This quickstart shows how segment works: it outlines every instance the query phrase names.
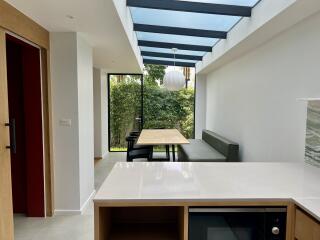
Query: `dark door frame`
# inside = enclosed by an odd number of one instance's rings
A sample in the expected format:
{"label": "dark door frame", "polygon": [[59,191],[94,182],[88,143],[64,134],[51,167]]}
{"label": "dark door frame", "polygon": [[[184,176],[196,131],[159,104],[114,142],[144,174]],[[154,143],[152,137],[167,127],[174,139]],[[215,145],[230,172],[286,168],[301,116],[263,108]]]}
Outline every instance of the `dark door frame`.
{"label": "dark door frame", "polygon": [[141,82],[141,129],[143,129],[144,120],[143,107],[143,96],[144,78],[143,74],[131,73],[108,73],[107,76],[107,82],[108,108],[108,151],[111,152],[125,152],[123,151],[111,151],[111,137],[110,118],[110,76],[114,75],[121,76],[131,75],[132,76],[140,76]]}

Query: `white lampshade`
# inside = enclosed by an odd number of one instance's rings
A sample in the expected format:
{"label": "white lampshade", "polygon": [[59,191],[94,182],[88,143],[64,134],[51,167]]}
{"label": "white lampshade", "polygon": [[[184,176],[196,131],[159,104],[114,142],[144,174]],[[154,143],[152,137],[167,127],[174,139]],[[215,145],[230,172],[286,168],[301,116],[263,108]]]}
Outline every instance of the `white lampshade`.
{"label": "white lampshade", "polygon": [[166,89],[167,89],[170,91],[177,91],[181,89],[185,86],[185,78],[183,74],[179,71],[174,70],[166,73],[164,77],[163,83]]}

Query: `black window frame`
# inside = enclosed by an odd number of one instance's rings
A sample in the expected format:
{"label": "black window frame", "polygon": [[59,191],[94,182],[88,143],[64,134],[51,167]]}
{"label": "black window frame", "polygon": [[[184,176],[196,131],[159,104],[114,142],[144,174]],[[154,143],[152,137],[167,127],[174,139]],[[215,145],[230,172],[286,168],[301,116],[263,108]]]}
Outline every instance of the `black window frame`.
{"label": "black window frame", "polygon": [[[137,76],[141,76],[141,129],[143,129],[144,125],[144,76],[143,74],[131,73],[108,73],[107,76],[107,80],[108,110],[108,151],[111,152],[127,152],[125,151],[117,151],[111,150],[111,137],[110,118],[110,76],[115,75],[122,76],[126,75]],[[197,77],[195,73],[194,92],[194,97],[193,116],[193,138],[195,138],[196,122],[196,104],[197,86],[196,88],[197,81]],[[195,71],[196,73],[196,67],[195,69],[194,67]]]}

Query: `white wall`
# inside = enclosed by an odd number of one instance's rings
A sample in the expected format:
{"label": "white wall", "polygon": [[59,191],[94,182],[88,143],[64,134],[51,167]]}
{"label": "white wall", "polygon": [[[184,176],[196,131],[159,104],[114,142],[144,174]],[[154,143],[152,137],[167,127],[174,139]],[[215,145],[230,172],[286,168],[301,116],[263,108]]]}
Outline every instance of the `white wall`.
{"label": "white wall", "polygon": [[265,44],[228,64],[210,73],[207,77],[207,109],[206,124],[207,128],[235,141],[240,144],[242,161],[303,161],[304,157],[305,130],[306,120],[306,103],[296,99],[306,97],[319,97],[320,93],[320,33],[319,29],[320,19],[320,13],[303,21],[277,36]]}
{"label": "white wall", "polygon": [[[78,107],[77,74],[77,64],[76,60],[77,56],[76,34],[72,33],[55,33],[50,35],[50,54],[52,89],[53,121],[53,141],[54,163],[54,181],[55,208],[62,209],[68,209],[75,210],[80,208],[79,195],[80,190],[79,179],[79,150],[78,138],[79,140],[78,112],[77,105]],[[73,124],[69,127],[59,125],[59,119],[70,119]]]}
{"label": "white wall", "polygon": [[201,139],[202,135],[202,130],[206,128],[206,81],[205,76],[201,75],[197,75],[196,78],[196,84],[195,109],[195,138],[197,139]]}
{"label": "white wall", "polygon": [[92,51],[92,47],[78,35],[77,40],[77,64],[78,76],[77,80],[78,86],[78,104],[79,126],[79,159],[80,181],[80,206],[82,208],[94,190],[94,139],[93,106],[93,70]]}
{"label": "white wall", "polygon": [[101,73],[100,69],[94,68],[93,69],[93,89],[94,95],[93,93],[94,101],[94,158],[98,158],[102,157],[101,148],[101,137],[102,133],[101,124]]}
{"label": "white wall", "polygon": [[93,70],[94,99],[94,156],[97,158],[102,158],[106,156],[108,148],[108,129],[107,118],[108,114],[107,93],[108,89],[107,88],[107,73],[99,69],[95,68]]}
{"label": "white wall", "polygon": [[[54,170],[55,178],[54,187],[55,207],[56,213],[80,213],[83,207],[85,202],[93,191],[94,186],[93,169],[93,112],[92,79],[92,58],[91,47],[86,44],[77,33],[50,33],[50,40],[51,47],[50,54],[52,91],[53,119],[53,138]],[[71,126],[67,123],[61,123],[61,120],[71,121]]]}
{"label": "white wall", "polygon": [[102,151],[102,156],[105,157],[108,151],[108,90],[109,92],[108,87],[107,81],[108,83],[108,77],[107,72],[103,71],[102,70],[101,79],[101,124],[102,134],[101,141]]}

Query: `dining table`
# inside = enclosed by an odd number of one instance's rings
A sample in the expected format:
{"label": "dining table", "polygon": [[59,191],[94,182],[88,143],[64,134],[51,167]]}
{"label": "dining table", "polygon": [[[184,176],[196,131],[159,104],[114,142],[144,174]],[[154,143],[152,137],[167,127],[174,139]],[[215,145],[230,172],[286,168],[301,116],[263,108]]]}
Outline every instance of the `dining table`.
{"label": "dining table", "polygon": [[175,145],[185,144],[189,144],[190,142],[176,129],[143,129],[138,139],[136,144],[138,145],[155,146],[172,146],[172,153],[173,161],[175,161]]}

